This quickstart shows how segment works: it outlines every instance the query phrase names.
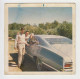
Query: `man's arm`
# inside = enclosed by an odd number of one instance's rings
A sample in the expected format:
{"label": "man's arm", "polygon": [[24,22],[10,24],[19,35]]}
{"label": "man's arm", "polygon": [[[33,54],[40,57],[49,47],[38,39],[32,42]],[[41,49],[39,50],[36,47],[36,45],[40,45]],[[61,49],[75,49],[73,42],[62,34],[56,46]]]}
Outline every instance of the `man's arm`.
{"label": "man's arm", "polygon": [[18,36],[17,34],[15,40],[15,44],[14,48],[17,49],[17,44],[18,40]]}
{"label": "man's arm", "polygon": [[29,46],[29,45],[26,40],[26,36],[25,38],[25,45]]}
{"label": "man's arm", "polygon": [[29,45],[25,40],[25,45],[29,46]]}

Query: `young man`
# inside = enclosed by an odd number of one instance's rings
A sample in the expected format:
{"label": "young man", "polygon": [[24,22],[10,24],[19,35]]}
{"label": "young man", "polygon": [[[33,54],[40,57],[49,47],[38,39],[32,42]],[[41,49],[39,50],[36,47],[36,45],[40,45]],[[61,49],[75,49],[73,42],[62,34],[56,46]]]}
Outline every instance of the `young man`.
{"label": "young man", "polygon": [[[29,36],[30,38],[29,31],[26,31],[25,36],[25,41],[28,42]],[[26,48],[25,46],[25,51],[27,54],[27,46],[25,44]]]}
{"label": "young man", "polygon": [[25,44],[28,45],[26,41],[25,40],[24,28],[21,28],[21,32],[20,33],[16,35],[15,44],[15,48],[16,50],[18,45],[18,66],[20,69],[20,67],[22,63],[25,52]]}

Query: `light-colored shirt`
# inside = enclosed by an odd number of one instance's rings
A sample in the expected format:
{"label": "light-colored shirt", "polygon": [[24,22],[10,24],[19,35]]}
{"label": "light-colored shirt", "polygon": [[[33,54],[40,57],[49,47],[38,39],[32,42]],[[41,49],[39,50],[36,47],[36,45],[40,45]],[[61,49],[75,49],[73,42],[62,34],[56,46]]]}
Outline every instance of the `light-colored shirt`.
{"label": "light-colored shirt", "polygon": [[27,42],[25,40],[25,34],[18,34],[20,35],[16,35],[15,44],[15,49],[17,46],[17,44],[27,44]]}
{"label": "light-colored shirt", "polygon": [[28,41],[28,40],[30,36],[31,35],[29,35],[25,37],[25,40]]}

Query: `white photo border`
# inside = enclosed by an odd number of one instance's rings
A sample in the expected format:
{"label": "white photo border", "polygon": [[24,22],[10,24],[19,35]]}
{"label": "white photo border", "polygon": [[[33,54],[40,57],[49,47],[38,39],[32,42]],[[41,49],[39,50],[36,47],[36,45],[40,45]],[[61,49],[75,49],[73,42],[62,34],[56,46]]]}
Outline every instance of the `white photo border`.
{"label": "white photo border", "polygon": [[[21,4],[22,3],[16,4],[18,3],[11,4],[7,4],[9,3],[5,4],[5,29],[4,27],[5,31],[4,29],[5,37],[5,41],[4,39],[5,43],[5,57],[4,55],[5,59],[5,64],[4,62],[5,66],[5,74],[8,75],[29,75],[27,74],[31,75],[29,74],[34,75],[40,75],[45,74],[43,75],[53,74],[51,75],[55,74],[54,75],[58,74],[67,75],[71,75],[75,73],[75,4],[73,3],[44,3],[44,6],[43,5],[43,3],[26,3],[22,4],[24,3]],[[73,71],[71,72],[55,72],[48,71],[46,72],[47,71],[42,72],[44,71],[38,72],[40,71],[36,71],[32,72],[32,71],[27,72],[29,71],[23,72],[9,72],[9,71],[8,67],[9,69],[8,64],[8,8],[11,7],[18,7],[20,5],[20,7],[67,7],[72,7],[72,35],[73,39],[72,37],[72,42],[73,46],[72,44],[73,59]]]}
{"label": "white photo border", "polygon": [[[80,45],[80,26],[79,28],[80,22],[80,0],[66,0],[68,1],[64,0],[53,0],[55,1],[51,0],[45,0],[47,1],[43,0],[1,0],[0,3],[0,23],[1,27],[0,32],[1,35],[0,36],[1,40],[0,38],[0,52],[1,50],[0,57],[0,64],[1,62],[0,67],[0,78],[3,79],[28,79],[26,78],[31,79],[42,79],[42,78],[46,79],[44,78],[49,79],[54,79],[52,78],[57,79],[72,79],[70,78],[76,79],[80,79],[80,47],[79,49]],[[5,47],[4,42],[4,4],[6,3],[75,3],[76,5],[76,74],[72,75],[56,75],[58,76],[54,75],[33,75],[35,76],[31,75],[7,75],[7,77],[4,73],[4,45]]]}

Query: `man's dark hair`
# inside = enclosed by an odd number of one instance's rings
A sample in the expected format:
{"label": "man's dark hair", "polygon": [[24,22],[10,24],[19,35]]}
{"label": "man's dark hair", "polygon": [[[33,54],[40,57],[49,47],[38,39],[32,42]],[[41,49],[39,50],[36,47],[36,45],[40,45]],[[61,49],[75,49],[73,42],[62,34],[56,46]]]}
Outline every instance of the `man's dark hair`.
{"label": "man's dark hair", "polygon": [[24,30],[24,28],[21,28],[21,30]]}
{"label": "man's dark hair", "polygon": [[25,32],[30,32],[28,30]]}

